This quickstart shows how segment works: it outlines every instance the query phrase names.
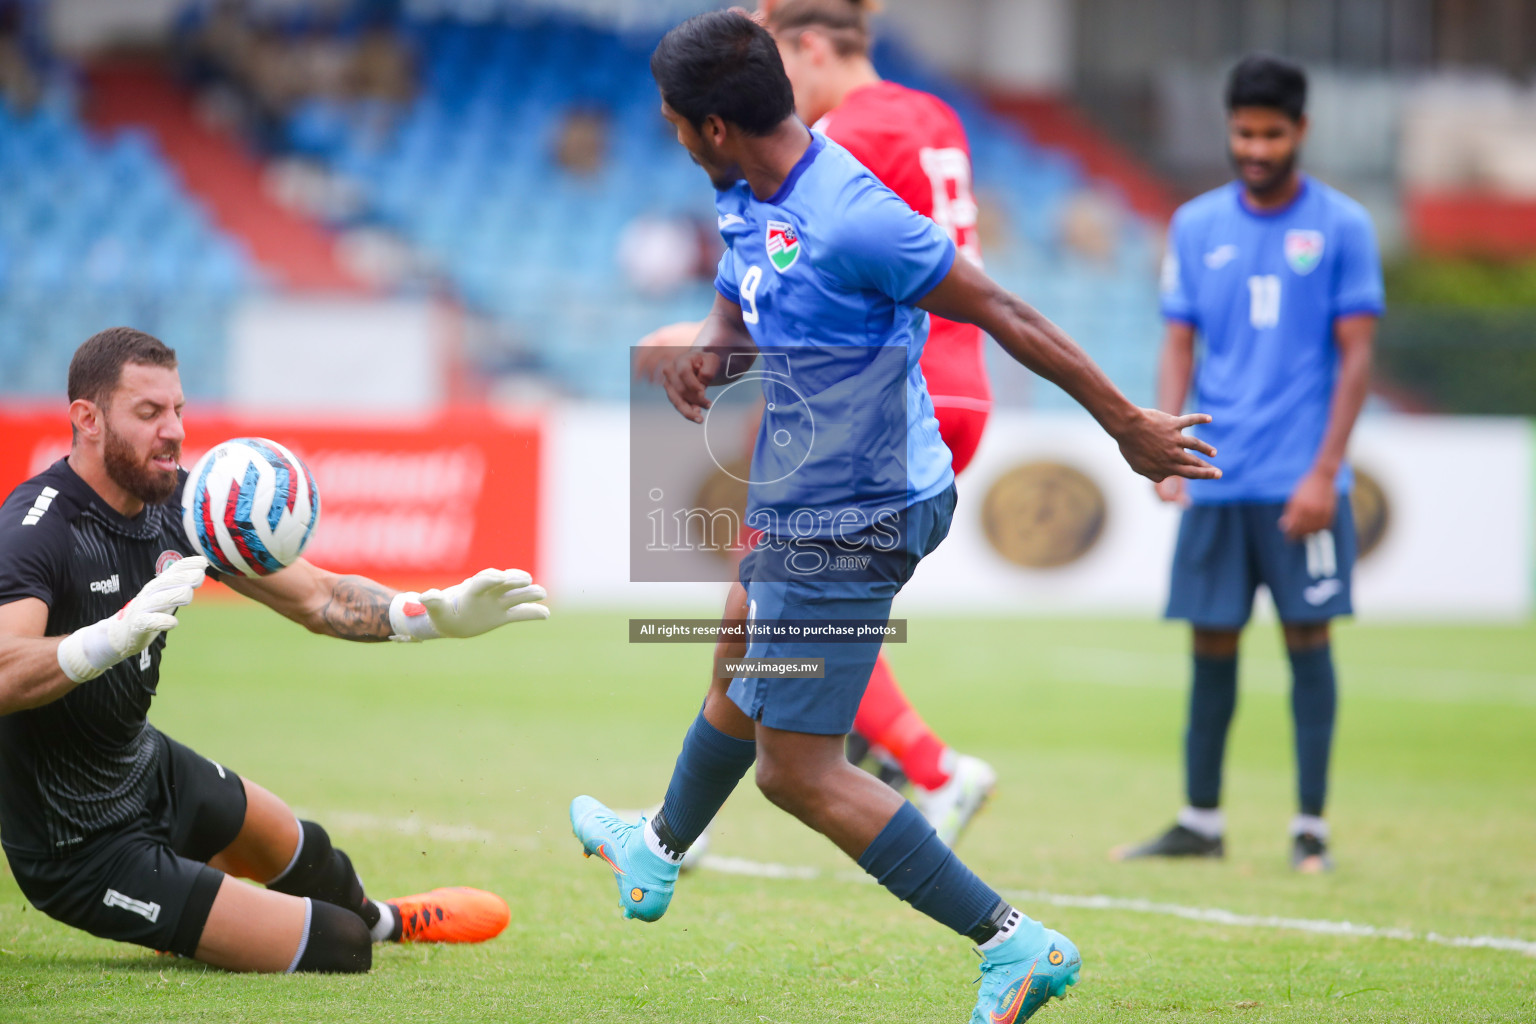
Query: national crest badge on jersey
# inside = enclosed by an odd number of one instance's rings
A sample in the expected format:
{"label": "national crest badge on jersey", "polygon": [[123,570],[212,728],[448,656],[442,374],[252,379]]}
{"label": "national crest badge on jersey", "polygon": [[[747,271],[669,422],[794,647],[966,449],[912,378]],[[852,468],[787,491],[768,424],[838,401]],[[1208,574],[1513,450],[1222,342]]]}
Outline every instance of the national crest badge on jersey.
{"label": "national crest badge on jersey", "polygon": [[794,226],[785,222],[769,220],[767,224],[766,233],[766,251],[773,266],[781,273],[786,271],[796,262],[801,250],[801,242]]}
{"label": "national crest badge on jersey", "polygon": [[1292,270],[1301,275],[1306,275],[1316,268],[1321,261],[1325,246],[1325,240],[1321,231],[1306,229],[1293,229],[1286,232],[1284,239],[1284,255]]}

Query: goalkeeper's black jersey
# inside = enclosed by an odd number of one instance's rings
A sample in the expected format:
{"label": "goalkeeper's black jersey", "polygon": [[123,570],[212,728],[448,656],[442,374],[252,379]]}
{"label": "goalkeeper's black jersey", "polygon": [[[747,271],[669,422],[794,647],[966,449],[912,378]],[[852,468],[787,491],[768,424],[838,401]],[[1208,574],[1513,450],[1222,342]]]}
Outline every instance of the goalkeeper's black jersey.
{"label": "goalkeeper's black jersey", "polygon": [[[134,820],[142,810],[152,780],[158,746],[147,715],[155,690],[167,635],[161,634],[142,655],[132,657],[47,705],[0,716],[0,842],[7,851],[35,857],[67,856],[83,848],[99,835]],[[62,460],[16,488],[0,507],[0,606],[31,596],[49,606],[46,634],[60,636],[114,614],[164,567],[193,551],[180,525],[180,489],[166,504],[148,507],[135,518],[125,518],[108,505]]]}

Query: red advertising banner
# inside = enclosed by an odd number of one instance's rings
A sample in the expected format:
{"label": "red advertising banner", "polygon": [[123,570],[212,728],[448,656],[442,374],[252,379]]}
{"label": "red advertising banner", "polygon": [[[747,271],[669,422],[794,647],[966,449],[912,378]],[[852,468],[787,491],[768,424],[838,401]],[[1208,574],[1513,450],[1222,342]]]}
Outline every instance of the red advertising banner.
{"label": "red advertising banner", "polygon": [[[182,462],[189,469],[210,446],[234,437],[260,435],[285,444],[307,464],[316,481],[322,500],[320,523],[304,557],[330,570],[367,575],[398,586],[449,585],[485,567],[518,568],[537,574],[541,426],[538,418],[510,416],[484,408],[457,409],[429,418],[397,420],[248,417],[190,409]],[[0,408],[0,495],[69,452],[70,426],[62,402],[56,408]]]}

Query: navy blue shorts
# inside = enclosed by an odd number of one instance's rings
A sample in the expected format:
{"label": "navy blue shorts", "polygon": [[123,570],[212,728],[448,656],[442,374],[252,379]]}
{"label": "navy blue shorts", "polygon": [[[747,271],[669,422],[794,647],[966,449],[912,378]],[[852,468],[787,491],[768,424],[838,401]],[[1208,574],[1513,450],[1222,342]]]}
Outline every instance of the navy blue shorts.
{"label": "navy blue shorts", "polygon": [[[741,563],[740,578],[749,598],[749,621],[810,620],[821,622],[847,619],[887,622],[893,599],[913,573],[920,560],[936,548],[948,533],[957,498],[955,487],[905,509],[894,522],[881,528],[882,538],[896,538],[892,543],[879,543],[871,532],[861,543],[834,544],[831,540],[797,541],[789,549],[766,538]],[[844,735],[850,731],[880,650],[881,643],[788,642],[779,640],[750,640],[745,655],[749,658],[823,658],[824,678],[737,677],[731,683],[727,694],[745,714],[771,728],[822,735]],[[843,567],[853,548],[854,568]]]}
{"label": "navy blue shorts", "polygon": [[1285,537],[1278,524],[1285,503],[1243,503],[1196,505],[1183,512],[1173,564],[1167,618],[1189,620],[1195,627],[1216,630],[1239,630],[1250,617],[1255,590],[1261,582],[1269,589],[1283,624],[1314,624],[1352,613],[1351,578],[1357,550],[1355,529],[1348,495],[1340,495],[1332,528],[1315,532],[1296,542]]}

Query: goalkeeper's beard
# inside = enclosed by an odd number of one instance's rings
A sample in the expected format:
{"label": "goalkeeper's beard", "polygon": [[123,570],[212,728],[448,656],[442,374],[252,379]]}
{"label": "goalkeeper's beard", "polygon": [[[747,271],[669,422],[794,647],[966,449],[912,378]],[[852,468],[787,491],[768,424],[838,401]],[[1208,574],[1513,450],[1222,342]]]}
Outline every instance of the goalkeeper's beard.
{"label": "goalkeeper's beard", "polygon": [[114,431],[109,424],[104,423],[103,463],[108,477],[131,496],[149,505],[162,504],[176,491],[179,475],[177,469],[163,470],[154,466],[152,460],[158,456],[167,455],[179,463],[180,445],[172,442],[139,459],[129,441]]}

